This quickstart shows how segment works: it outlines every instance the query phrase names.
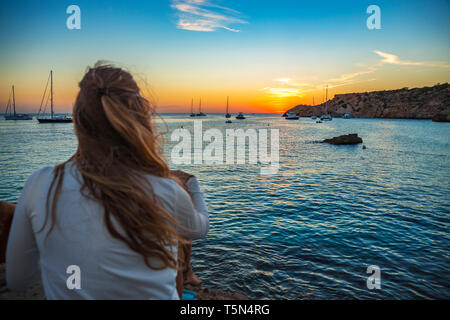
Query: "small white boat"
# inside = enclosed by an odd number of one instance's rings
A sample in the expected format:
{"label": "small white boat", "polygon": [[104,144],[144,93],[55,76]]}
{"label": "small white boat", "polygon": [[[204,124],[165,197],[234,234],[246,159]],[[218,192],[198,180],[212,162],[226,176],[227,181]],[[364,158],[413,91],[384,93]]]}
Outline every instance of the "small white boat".
{"label": "small white boat", "polygon": [[246,119],[242,112],[241,111],[238,115],[237,117],[236,115],[236,119],[241,120],[242,120]]}
{"label": "small white boat", "polygon": [[350,114],[344,114],[344,117],[342,118],[349,119],[350,118]]}
{"label": "small white boat", "polygon": [[311,117],[312,120],[316,120],[317,119],[317,115],[316,117],[315,115]]}
{"label": "small white boat", "polygon": [[287,114],[285,119],[288,120],[299,120],[299,116],[297,114],[291,113],[289,113]]}

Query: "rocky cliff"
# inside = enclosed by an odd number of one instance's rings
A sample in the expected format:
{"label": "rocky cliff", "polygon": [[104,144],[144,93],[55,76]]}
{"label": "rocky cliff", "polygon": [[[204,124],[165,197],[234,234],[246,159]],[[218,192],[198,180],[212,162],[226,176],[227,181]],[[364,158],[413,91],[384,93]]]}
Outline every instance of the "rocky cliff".
{"label": "rocky cliff", "polygon": [[[409,89],[405,88],[397,90],[381,91],[359,93],[337,94],[332,100],[328,101],[328,114],[334,117],[341,117],[348,113],[351,117],[360,118],[393,118],[416,119],[439,119],[442,121],[450,121],[450,85],[446,83],[429,87]],[[299,105],[287,111],[303,117],[319,116],[325,114],[325,104],[315,106],[305,105]]]}

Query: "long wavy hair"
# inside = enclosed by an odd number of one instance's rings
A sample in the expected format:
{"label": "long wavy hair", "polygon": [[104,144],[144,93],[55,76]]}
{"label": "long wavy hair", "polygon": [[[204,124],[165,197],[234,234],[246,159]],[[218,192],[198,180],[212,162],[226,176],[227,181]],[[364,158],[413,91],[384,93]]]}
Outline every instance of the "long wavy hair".
{"label": "long wavy hair", "polygon": [[[177,268],[177,258],[170,248],[186,241],[178,233],[179,224],[163,207],[159,198],[155,195],[146,175],[152,175],[165,178],[170,178],[169,168],[162,156],[163,152],[158,140],[158,136],[151,119],[155,114],[149,101],[141,96],[140,90],[131,74],[119,68],[97,63],[94,68],[89,69],[79,84],[80,89],[73,110],[73,120],[75,132],[79,142],[77,151],[69,160],[55,167],[53,178],[48,192],[46,204],[47,212],[43,228],[51,215],[51,224],[48,233],[52,231],[56,222],[56,206],[63,183],[65,167],[69,161],[73,161],[83,178],[81,190],[82,194],[100,203],[104,210],[104,221],[109,232],[113,237],[124,242],[133,250],[143,256],[148,267],[152,269]],[[152,265],[151,258],[158,258],[164,264]]]}

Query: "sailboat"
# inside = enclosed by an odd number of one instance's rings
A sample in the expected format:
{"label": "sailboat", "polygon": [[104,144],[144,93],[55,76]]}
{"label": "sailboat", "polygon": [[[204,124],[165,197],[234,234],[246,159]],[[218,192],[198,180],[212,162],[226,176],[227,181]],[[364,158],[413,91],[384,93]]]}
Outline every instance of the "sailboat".
{"label": "sailboat", "polygon": [[193,111],[193,107],[194,99],[192,99],[191,104],[191,112],[190,117],[195,117],[196,116],[194,112]]}
{"label": "sailboat", "polygon": [[242,120],[246,119],[242,112],[241,111],[238,115],[237,117],[236,115],[236,119],[241,120]]}
{"label": "sailboat", "polygon": [[227,101],[226,114],[225,116],[228,120],[228,118],[231,118],[231,114],[229,112],[229,98],[227,95]]}
{"label": "sailboat", "polygon": [[[48,84],[48,81],[47,83],[41,103],[41,104],[38,115],[38,119],[39,123],[69,123],[73,122],[71,117],[63,116],[56,116],[54,115],[53,94],[53,71],[50,71],[50,75],[51,89],[50,93],[51,105],[51,117],[49,118],[45,117],[41,117],[39,116],[41,112],[43,102],[45,98],[46,93]],[[44,106],[44,111],[45,113],[45,108],[47,104],[47,100],[45,107]],[[48,96],[47,99],[48,100]]]}
{"label": "sailboat", "polygon": [[[318,117],[315,115],[314,114],[311,118],[312,120],[316,120]],[[316,106],[315,105],[314,95],[313,98],[312,106]]]}
{"label": "sailboat", "polygon": [[232,123],[231,119],[230,121],[231,115],[229,112],[229,98],[227,95],[227,99],[226,114],[225,116],[228,120],[225,122],[229,124],[230,123]]}
{"label": "sailboat", "polygon": [[[32,120],[32,116],[28,114],[22,114],[16,113],[15,101],[15,97],[14,84],[12,87],[12,104],[11,101],[11,93],[8,101],[4,116],[5,120]],[[9,115],[8,113],[9,110]]]}
{"label": "sailboat", "polygon": [[299,120],[299,116],[297,114],[293,113],[287,113],[286,116],[286,118],[284,119],[289,120]]}
{"label": "sailboat", "polygon": [[204,114],[201,110],[201,100],[200,98],[199,107],[199,113],[195,116],[206,116],[206,114]]}
{"label": "sailboat", "polygon": [[326,90],[325,111],[325,115],[322,115],[320,118],[321,121],[332,121],[332,117],[329,115],[328,114],[328,110],[327,106],[328,102],[328,87],[327,85]]}

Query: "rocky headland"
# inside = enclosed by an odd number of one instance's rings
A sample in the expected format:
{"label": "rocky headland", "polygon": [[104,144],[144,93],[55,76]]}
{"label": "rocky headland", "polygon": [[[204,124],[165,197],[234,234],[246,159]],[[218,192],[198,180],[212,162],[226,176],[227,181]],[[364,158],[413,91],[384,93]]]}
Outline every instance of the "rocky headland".
{"label": "rocky headland", "polygon": [[[446,122],[450,121],[450,85],[447,83],[429,87],[380,91],[358,93],[336,94],[333,99],[328,101],[328,114],[334,117],[343,117],[347,114],[354,118],[382,118],[405,119],[432,119],[435,121]],[[325,103],[318,105],[298,105],[286,111],[286,113],[294,113],[302,117],[320,116],[325,114]]]}

